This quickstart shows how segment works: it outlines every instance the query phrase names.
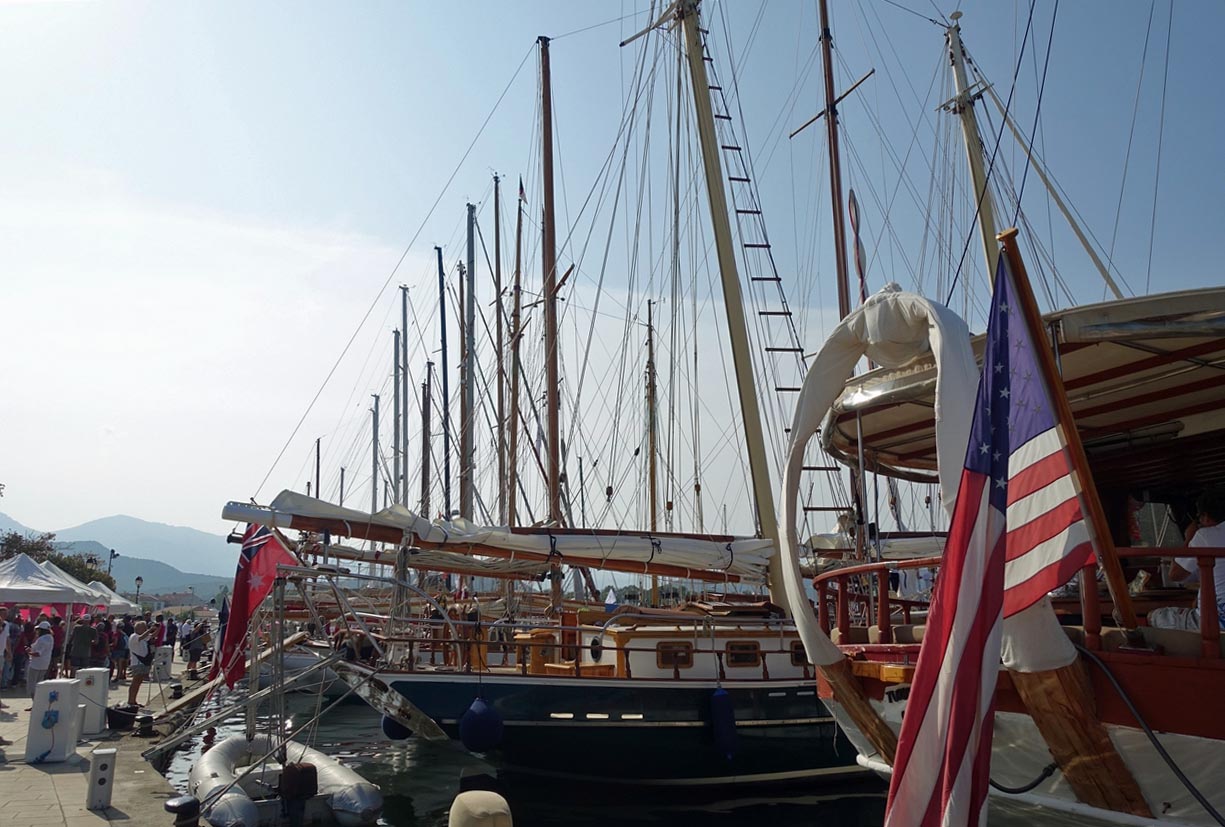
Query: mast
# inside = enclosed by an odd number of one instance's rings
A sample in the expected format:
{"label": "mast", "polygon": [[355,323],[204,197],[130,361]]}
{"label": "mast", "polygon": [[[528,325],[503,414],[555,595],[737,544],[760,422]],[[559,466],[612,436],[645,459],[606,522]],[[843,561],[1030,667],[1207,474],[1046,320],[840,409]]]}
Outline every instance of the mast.
{"label": "mast", "polygon": [[495,341],[497,368],[497,415],[498,427],[497,431],[498,475],[498,515],[499,525],[507,525],[507,479],[505,391],[506,378],[504,360],[504,311],[502,289],[501,258],[500,177],[495,174],[493,178],[494,188],[494,287],[496,299],[496,318]]}
{"label": "mast", "polygon": [[985,275],[990,286],[993,282],[998,263],[999,251],[996,239],[997,232],[992,195],[987,188],[987,177],[983,162],[985,154],[979,133],[973,102],[977,94],[970,91],[965,68],[964,50],[958,22],[963,13],[955,10],[950,16],[952,23],[946,28],[946,39],[953,71],[956,94],[950,103],[951,111],[960,118],[965,146],[978,206],[978,223],[987,267]]}
{"label": "mast", "polygon": [[460,471],[460,515],[470,520],[474,517],[473,502],[474,452],[473,438],[475,369],[475,237],[475,206],[469,202],[467,206],[467,267],[460,273],[464,288],[463,293],[463,353],[461,359],[462,394],[461,398]]}
{"label": "mast", "polygon": [[322,500],[323,497],[322,490],[320,485],[321,469],[321,438],[317,438],[315,446],[315,480],[314,484],[315,496]]}
{"label": "mast", "polygon": [[[542,255],[545,320],[546,403],[548,518],[552,525],[562,525],[559,414],[556,291],[556,235],[554,201],[551,80],[548,37],[540,35],[542,131],[543,219]],[[551,613],[560,614],[562,606],[562,577],[560,559],[550,556]]]}
{"label": "mast", "polygon": [[541,36],[538,40],[540,47],[541,73],[543,203],[543,233],[542,252],[545,336],[546,386],[546,422],[548,455],[547,472],[547,484],[549,501],[548,518],[555,525],[562,525],[559,414],[559,375],[558,370],[556,272],[556,232],[554,202],[551,77],[548,36]]}
{"label": "mast", "polygon": [[372,515],[378,512],[378,490],[379,475],[378,470],[379,448],[379,404],[380,398],[378,394],[372,394],[373,402],[372,411],[372,470],[371,511]]}
{"label": "mast", "polygon": [[450,460],[450,427],[449,404],[448,361],[447,356],[446,315],[445,274],[443,265],[442,248],[436,246],[440,301],[442,404],[442,421],[444,442],[443,471],[444,506],[444,519],[449,520],[451,516]]}
{"label": "mast", "polygon": [[419,513],[428,520],[430,516],[431,432],[431,385],[434,362],[427,362],[425,378],[421,386],[422,437],[421,484]]}
{"label": "mast", "polygon": [[[646,372],[647,388],[648,436],[649,510],[649,523],[651,534],[657,532],[658,505],[657,500],[657,426],[656,403],[656,383],[654,353],[652,301],[648,300],[647,360]],[[651,575],[651,606],[659,607],[659,584],[657,575]]]}
{"label": "mast", "polygon": [[400,358],[402,374],[401,380],[402,394],[401,446],[403,460],[400,502],[407,507],[408,503],[408,461],[410,392],[408,353],[408,285],[401,285],[401,345]]}
{"label": "mast", "polygon": [[338,506],[343,506],[344,502],[345,484],[345,466],[340,467],[339,496]]}
{"label": "mast", "polygon": [[[777,546],[779,537],[767,456],[756,390],[738,267],[735,256],[724,188],[720,146],[716,135],[697,9],[697,0],[680,0],[678,13],[683,26],[712,223],[726,311],[738,392],[752,480],[755,509],[761,535]],[[771,557],[769,576],[771,584],[782,584],[778,556]],[[780,589],[773,598],[785,600]]]}
{"label": "mast", "polygon": [[825,111],[830,161],[829,166],[836,269],[840,320],[850,313],[850,293],[846,251],[846,238],[842,191],[842,180],[837,112],[832,59],[832,37],[828,16],[827,0],[819,0],[820,39],[824,72],[824,82],[826,106]]}
{"label": "mast", "polygon": [[397,328],[393,333],[394,390],[393,407],[393,464],[392,497],[393,502],[399,502],[399,496],[401,488],[401,438],[402,422],[401,397],[402,393],[401,382],[401,331]]}
{"label": "mast", "polygon": [[519,408],[520,355],[521,327],[521,249],[523,212],[522,183],[520,179],[520,196],[517,202],[514,278],[512,303],[511,338],[510,418],[507,451],[508,476],[507,497],[507,525],[514,527],[517,523],[516,503],[518,490],[517,467],[517,454],[520,417]]}

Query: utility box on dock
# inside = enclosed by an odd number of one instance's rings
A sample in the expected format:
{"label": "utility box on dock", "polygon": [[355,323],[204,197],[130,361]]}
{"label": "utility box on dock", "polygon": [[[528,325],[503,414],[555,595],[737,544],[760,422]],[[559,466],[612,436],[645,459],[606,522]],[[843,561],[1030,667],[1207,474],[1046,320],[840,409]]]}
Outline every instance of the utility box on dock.
{"label": "utility box on dock", "polygon": [[162,682],[169,681],[171,676],[171,667],[174,648],[170,646],[157,647],[151,669],[151,680],[158,682]]}
{"label": "utility box on dock", "polygon": [[26,762],[32,764],[47,762],[62,762],[76,754],[77,735],[79,723],[80,682],[75,679],[57,679],[41,682],[36,686],[27,734],[26,749]]}
{"label": "utility box on dock", "polygon": [[86,807],[90,810],[99,810],[108,808],[111,803],[112,792],[115,774],[115,767],[117,752],[116,748],[97,748],[91,754],[91,762],[86,801]]}
{"label": "utility box on dock", "polygon": [[89,668],[77,670],[77,679],[81,682],[80,695],[86,706],[82,731],[83,735],[95,735],[106,729],[106,711],[108,704],[109,678],[109,670],[104,668]]}

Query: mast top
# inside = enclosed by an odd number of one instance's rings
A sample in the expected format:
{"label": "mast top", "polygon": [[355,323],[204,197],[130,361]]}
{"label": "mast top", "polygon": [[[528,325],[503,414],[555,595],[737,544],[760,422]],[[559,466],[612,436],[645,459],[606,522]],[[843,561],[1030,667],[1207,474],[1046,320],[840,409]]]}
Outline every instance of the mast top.
{"label": "mast top", "polygon": [[949,18],[955,26],[957,22],[963,15],[963,12],[959,10],[956,10],[949,15]]}

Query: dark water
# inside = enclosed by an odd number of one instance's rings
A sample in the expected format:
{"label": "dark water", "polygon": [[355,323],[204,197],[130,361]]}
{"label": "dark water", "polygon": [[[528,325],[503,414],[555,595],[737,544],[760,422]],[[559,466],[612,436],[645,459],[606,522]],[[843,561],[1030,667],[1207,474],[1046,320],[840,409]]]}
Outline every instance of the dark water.
{"label": "dark water", "polygon": [[[723,797],[717,790],[694,795],[665,791],[632,791],[614,786],[575,786],[563,781],[549,784],[512,777],[498,779],[511,806],[515,824],[530,827],[603,827],[607,825],[700,825],[711,827],[842,825],[880,825],[883,819],[885,786],[874,780],[820,787],[809,784],[735,798]],[[363,703],[346,702],[326,714],[315,729],[308,729],[294,736],[339,759],[382,788],[386,800],[382,824],[398,827],[445,827],[451,802],[458,791],[461,772],[495,774],[494,769],[455,743],[436,743],[411,739],[397,743],[383,739],[379,715]],[[185,790],[188,770],[202,750],[206,735],[195,737],[171,758],[165,774],[176,787]],[[314,711],[314,700],[303,696],[289,696],[289,712],[296,722],[308,721]],[[217,728],[216,740],[242,730],[241,718]]]}

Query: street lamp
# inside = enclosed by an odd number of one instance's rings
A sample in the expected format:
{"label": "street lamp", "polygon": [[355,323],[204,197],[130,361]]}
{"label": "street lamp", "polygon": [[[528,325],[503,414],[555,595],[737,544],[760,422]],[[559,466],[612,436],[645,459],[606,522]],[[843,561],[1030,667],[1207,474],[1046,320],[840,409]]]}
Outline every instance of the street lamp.
{"label": "street lamp", "polygon": [[107,574],[110,575],[112,570],[113,560],[121,555],[114,549],[110,549],[109,555],[108,564]]}
{"label": "street lamp", "polygon": [[140,604],[140,591],[143,584],[143,577],[138,575],[135,579],[136,591],[136,595],[137,603]]}

